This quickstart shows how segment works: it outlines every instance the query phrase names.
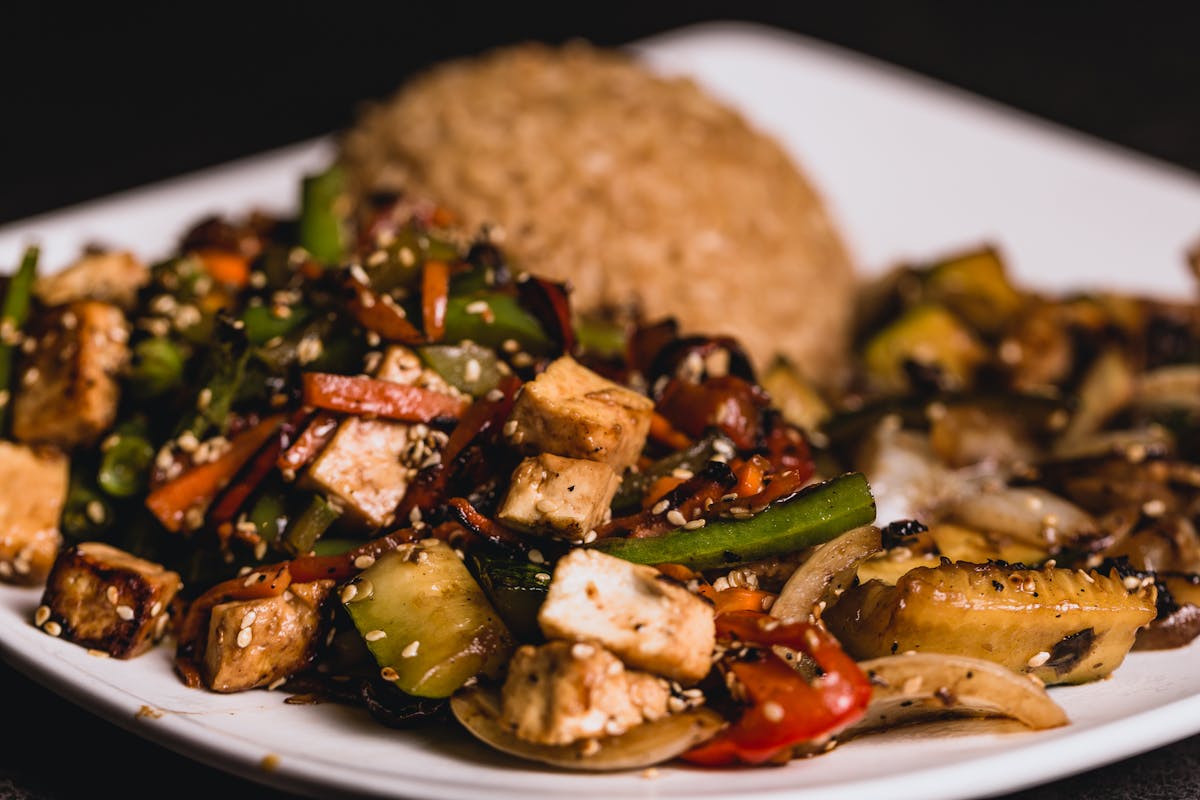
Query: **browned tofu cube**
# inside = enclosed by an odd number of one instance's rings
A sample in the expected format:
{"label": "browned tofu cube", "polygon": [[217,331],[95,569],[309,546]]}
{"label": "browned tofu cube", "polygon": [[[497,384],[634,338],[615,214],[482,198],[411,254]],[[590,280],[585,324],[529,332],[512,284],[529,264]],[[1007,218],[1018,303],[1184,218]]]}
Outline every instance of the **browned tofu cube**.
{"label": "browned tofu cube", "polygon": [[46,306],[57,306],[84,300],[97,300],[112,303],[127,309],[132,308],[136,302],[138,290],[149,283],[150,273],[146,266],[131,253],[120,251],[87,253],[66,269],[39,277],[33,288],[34,295]]}
{"label": "browned tofu cube", "polygon": [[203,676],[207,686],[215,692],[230,693],[268,685],[307,667],[315,651],[322,628],[321,606],[335,584],[330,579],[293,585],[275,597],[224,603],[212,609],[203,663]]}
{"label": "browned tofu cube", "polygon": [[16,583],[39,584],[44,581],[53,564],[61,542],[58,526],[68,488],[69,466],[67,457],[53,447],[35,448],[0,440],[0,579]]}
{"label": "browned tofu cube", "polygon": [[104,651],[117,658],[132,658],[144,652],[161,637],[169,618],[169,606],[181,586],[179,574],[104,543],[86,542],[64,550],[54,564],[35,621],[43,630],[89,648]]}
{"label": "browned tofu cube", "polygon": [[650,399],[617,384],[582,366],[567,355],[552,362],[546,370],[522,388],[504,430],[511,443],[528,451],[547,452],[567,457],[600,461],[608,464],[619,474],[636,462],[644,446],[653,411],[653,403]]}
{"label": "browned tofu cube", "polygon": [[554,641],[537,647],[524,645],[513,656],[502,692],[501,722],[523,740],[542,744],[563,745],[583,739],[618,735],[639,724],[666,716],[669,708],[670,692],[666,681],[643,672],[628,670],[612,653],[591,644]]}
{"label": "browned tofu cube", "polygon": [[128,360],[128,328],[124,313],[117,307],[106,302],[82,301],[51,311],[33,333],[36,345],[19,374],[19,385],[13,399],[13,436],[20,441],[55,444],[66,449],[94,443],[112,424],[116,415],[119,393],[116,376]]}
{"label": "browned tofu cube", "polygon": [[581,543],[610,513],[610,505],[622,478],[608,465],[601,462],[569,458],[544,453],[522,461],[513,474],[509,489],[498,512],[501,521],[518,529],[546,533]]}
{"label": "browned tofu cube", "polygon": [[[390,523],[392,514],[424,460],[436,452],[438,433],[431,433],[427,426],[384,420],[349,417],[341,423],[337,432],[309,469],[305,484],[335,498],[349,513],[351,518],[368,527],[378,528]],[[439,376],[423,366],[415,353],[404,347],[391,347],[384,355],[375,376],[379,379],[451,394],[456,392]]]}

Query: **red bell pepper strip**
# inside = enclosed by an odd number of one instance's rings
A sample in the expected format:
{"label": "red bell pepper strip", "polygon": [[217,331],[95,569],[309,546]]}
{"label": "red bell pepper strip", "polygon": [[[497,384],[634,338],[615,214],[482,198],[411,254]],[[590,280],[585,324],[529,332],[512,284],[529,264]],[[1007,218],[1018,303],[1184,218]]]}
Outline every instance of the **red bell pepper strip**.
{"label": "red bell pepper strip", "polygon": [[445,321],[449,295],[450,269],[448,263],[432,259],[424,262],[422,279],[422,314],[426,340],[430,342],[441,341],[445,332]]}
{"label": "red bell pepper strip", "polygon": [[[735,723],[682,757],[689,762],[709,766],[722,766],[736,763],[759,764],[775,759],[793,746],[836,733],[863,716],[873,692],[868,678],[828,632],[805,622],[783,623],[762,612],[733,611],[717,615],[716,622],[719,639],[760,646],[757,660],[735,660],[727,667],[742,687],[750,704]],[[807,654],[814,659],[823,673],[811,683],[768,647],[779,644]]]}
{"label": "red bell pepper strip", "polygon": [[457,497],[449,501],[450,508],[458,519],[467,530],[493,543],[512,550],[526,551],[528,547],[527,543],[516,534],[493,520],[489,519],[481,513],[465,498]]}
{"label": "red bell pepper strip", "polygon": [[193,508],[206,508],[224,487],[230,483],[242,467],[277,430],[284,419],[281,414],[263,420],[234,438],[228,451],[214,461],[195,466],[178,477],[162,485],[148,495],[145,502],[147,507],[169,531],[178,532],[183,529],[186,513]]}
{"label": "red bell pepper strip", "polygon": [[467,401],[436,391],[360,376],[349,376],[326,373],[309,372],[302,375],[304,403],[311,406],[345,413],[411,422],[431,422],[439,420],[458,419],[468,407]]}
{"label": "red bell pepper strip", "polygon": [[770,402],[760,388],[733,374],[708,379],[699,384],[676,379],[669,380],[656,409],[678,429],[688,436],[699,438],[711,426],[716,426],[741,450],[753,449],[758,442],[761,426],[761,414]]}

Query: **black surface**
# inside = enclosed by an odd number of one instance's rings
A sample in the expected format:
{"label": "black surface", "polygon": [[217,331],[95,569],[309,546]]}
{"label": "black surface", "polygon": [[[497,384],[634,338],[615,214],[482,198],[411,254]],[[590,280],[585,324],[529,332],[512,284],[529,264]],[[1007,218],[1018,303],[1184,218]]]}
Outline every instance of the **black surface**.
{"label": "black surface", "polygon": [[[408,74],[433,60],[527,38],[557,41],[576,36],[616,45],[694,21],[737,18],[777,25],[871,54],[1200,172],[1200,5],[1190,4],[1004,3],[984,7],[974,3],[689,3],[684,11],[649,3],[564,4],[536,13],[515,4],[466,5],[446,2],[373,4],[342,2],[280,6],[173,4],[5,7],[0,19],[0,223],[328,132],[348,123],[358,102],[387,94]],[[175,755],[79,710],[1,665],[8,723],[0,753],[0,796],[45,799],[107,794],[119,786],[124,797],[161,797],[164,784],[133,779],[146,773],[169,775],[168,791],[185,796],[278,796]],[[1118,764],[1023,793],[1022,800],[1200,797],[1200,736]]]}

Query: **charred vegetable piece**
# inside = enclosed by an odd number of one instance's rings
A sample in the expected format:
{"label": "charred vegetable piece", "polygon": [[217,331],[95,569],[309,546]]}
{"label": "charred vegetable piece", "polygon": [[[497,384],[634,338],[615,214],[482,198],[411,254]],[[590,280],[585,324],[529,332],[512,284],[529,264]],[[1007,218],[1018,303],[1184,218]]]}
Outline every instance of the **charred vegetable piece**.
{"label": "charred vegetable piece", "polygon": [[931,268],[923,275],[924,293],[929,300],[946,306],[977,329],[986,333],[996,333],[1024,307],[1024,298],[1009,281],[998,252],[990,247],[942,261]]}
{"label": "charred vegetable piece", "polygon": [[914,568],[891,587],[874,580],[851,589],[822,618],[851,654],[861,659],[913,651],[968,656],[995,661],[1015,671],[1033,674],[1047,684],[1080,683],[1102,677],[1120,665],[1133,643],[1136,631],[1155,617],[1155,593],[1152,585],[1126,588],[1120,576],[1052,568],[1033,570],[995,564],[976,565],[945,561],[937,567]]}
{"label": "charred vegetable piece", "polygon": [[289,525],[284,540],[288,551],[296,555],[304,555],[310,552],[321,537],[341,517],[341,510],[321,495],[316,495],[312,499],[305,511]]}
{"label": "charred vegetable piece", "polygon": [[407,694],[424,697],[447,697],[476,675],[494,675],[511,656],[513,645],[511,634],[453,548],[438,540],[425,540],[384,554],[343,589],[342,601],[381,669],[381,675]]}
{"label": "charred vegetable piece", "polygon": [[830,417],[831,409],[816,389],[790,360],[778,356],[763,374],[760,382],[763,389],[769,394],[774,405],[779,408],[788,422],[807,431],[815,430]]}
{"label": "charred vegetable piece", "polygon": [[657,480],[671,476],[676,470],[682,469],[698,475],[716,455],[727,455],[735,451],[733,443],[720,433],[713,433],[637,472],[630,472],[625,475],[612,503],[614,515],[619,515],[636,509]]}
{"label": "charred vegetable piece", "polygon": [[518,560],[482,553],[473,556],[475,571],[481,586],[509,629],[520,642],[540,642],[543,638],[537,622],[537,614],[547,595],[551,576],[546,566],[534,564],[524,559]]}
{"label": "charred vegetable piece", "polygon": [[345,175],[340,167],[335,166],[322,173],[306,177],[303,181],[299,225],[299,244],[322,264],[328,265],[340,262],[348,249],[349,239],[347,228]]}
{"label": "charred vegetable piece", "polygon": [[443,392],[368,377],[338,375],[327,373],[309,372],[303,375],[304,401],[311,406],[345,413],[410,422],[429,422],[454,419],[460,416],[467,406],[465,401]]}
{"label": "charred vegetable piece", "polygon": [[865,478],[859,473],[851,473],[802,489],[794,495],[776,502],[751,518],[744,520],[712,520],[701,527],[689,530],[683,529],[657,537],[605,541],[597,545],[607,553],[633,562],[646,564],[677,563],[696,569],[730,567],[824,542],[850,529],[873,522],[875,517],[875,504]]}
{"label": "charred vegetable piece", "polygon": [[880,550],[881,538],[879,529],[873,526],[863,526],[847,532],[817,547],[811,556],[798,567],[781,590],[770,611],[772,617],[787,620],[809,620],[819,603],[831,604],[853,580],[859,563]]}
{"label": "charred vegetable piece", "polygon": [[883,391],[897,393],[914,388],[910,373],[914,367],[935,374],[937,389],[962,389],[971,387],[976,369],[985,359],[986,352],[967,326],[953,314],[944,308],[936,305],[922,305],[913,308],[874,336],[865,346],[863,357],[870,380]]}

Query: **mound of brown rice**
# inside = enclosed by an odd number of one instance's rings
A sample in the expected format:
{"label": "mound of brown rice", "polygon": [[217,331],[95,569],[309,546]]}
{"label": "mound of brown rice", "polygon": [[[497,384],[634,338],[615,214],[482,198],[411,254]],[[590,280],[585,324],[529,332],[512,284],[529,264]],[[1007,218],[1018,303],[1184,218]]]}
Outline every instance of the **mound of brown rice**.
{"label": "mound of brown rice", "polygon": [[369,110],[344,140],[344,159],[358,186],[367,189],[397,189],[433,198],[458,214],[467,225],[496,224],[503,230],[505,247],[530,271],[572,281],[579,306],[628,303],[636,296],[651,319],[673,313],[686,331],[735,334],[762,366],[777,351],[796,359],[804,371],[825,384],[837,374],[849,327],[853,278],[850,260],[816,193],[778,145],[687,80],[657,77],[624,55],[577,44],[561,48],[529,44],[439,66],[410,82],[392,99]]}

